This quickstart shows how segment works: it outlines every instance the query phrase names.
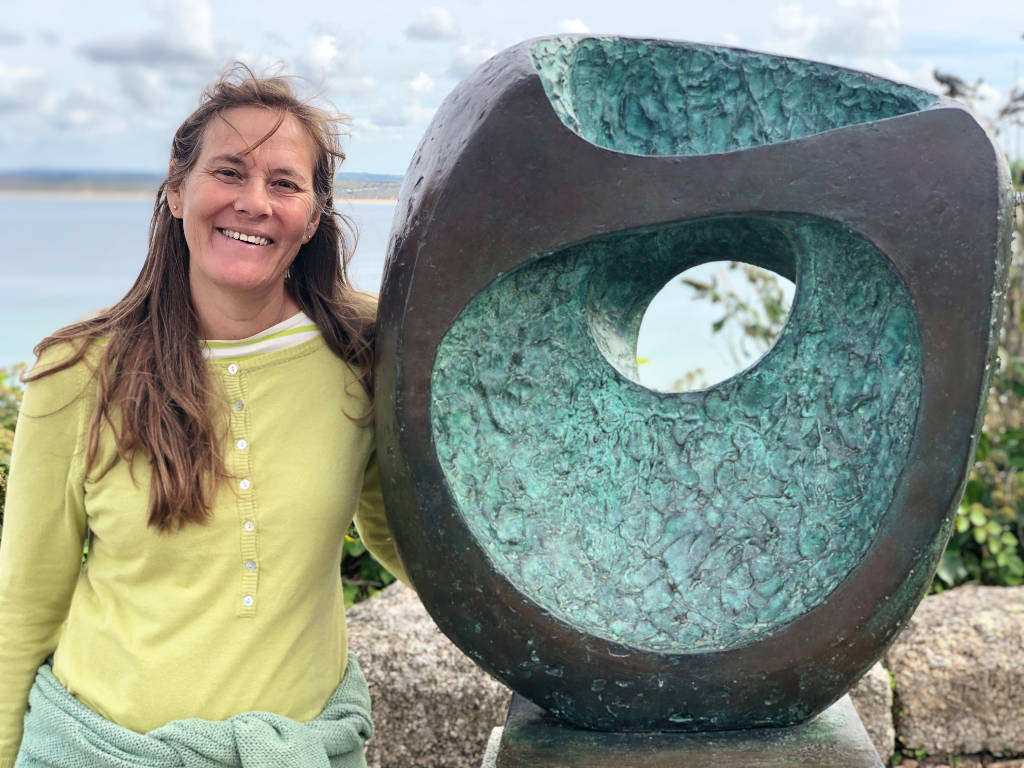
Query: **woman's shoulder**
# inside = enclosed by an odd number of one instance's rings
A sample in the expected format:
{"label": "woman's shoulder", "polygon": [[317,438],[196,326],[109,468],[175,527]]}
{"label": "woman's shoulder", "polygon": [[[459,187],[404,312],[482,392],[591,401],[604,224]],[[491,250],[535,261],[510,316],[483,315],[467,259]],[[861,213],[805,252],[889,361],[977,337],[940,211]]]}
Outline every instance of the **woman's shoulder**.
{"label": "woman's shoulder", "polygon": [[26,375],[31,378],[42,378],[58,369],[83,366],[87,368],[94,368],[101,358],[105,345],[105,340],[76,339],[78,340],[63,340],[47,343],[40,349],[36,360]]}
{"label": "woman's shoulder", "polygon": [[37,360],[25,376],[26,387],[21,412],[28,416],[43,416],[65,408],[86,393],[101,361],[104,345],[98,341],[61,341],[51,344],[40,350]]}

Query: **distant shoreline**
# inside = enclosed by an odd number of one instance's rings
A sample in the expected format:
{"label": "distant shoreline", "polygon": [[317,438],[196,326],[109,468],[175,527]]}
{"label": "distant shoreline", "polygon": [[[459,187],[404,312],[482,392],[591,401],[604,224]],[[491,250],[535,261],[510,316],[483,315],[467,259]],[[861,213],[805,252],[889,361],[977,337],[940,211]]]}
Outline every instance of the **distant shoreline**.
{"label": "distant shoreline", "polygon": [[[153,200],[162,178],[154,175],[143,176],[113,173],[23,173],[0,173],[0,199],[125,200]],[[402,178],[368,174],[340,174],[335,180],[335,202],[347,201],[355,203],[396,204]]]}
{"label": "distant shoreline", "polygon": [[[39,189],[0,189],[0,200],[19,199],[46,200],[107,201],[152,200],[155,195],[151,192],[120,190],[66,189],[43,190]],[[361,197],[348,195],[335,198],[335,203],[350,203],[382,205],[393,205],[397,203],[397,197]]]}

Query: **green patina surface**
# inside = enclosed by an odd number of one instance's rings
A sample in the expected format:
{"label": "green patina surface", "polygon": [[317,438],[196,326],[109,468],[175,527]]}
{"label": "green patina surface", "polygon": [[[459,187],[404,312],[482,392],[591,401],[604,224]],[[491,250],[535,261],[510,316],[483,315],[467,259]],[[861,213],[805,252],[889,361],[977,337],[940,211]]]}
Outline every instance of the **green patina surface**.
{"label": "green patina surface", "polygon": [[807,61],[719,47],[625,38],[565,38],[541,40],[532,47],[533,59],[548,96],[560,119],[577,133],[597,145],[622,152],[645,155],[686,155],[719,153],[801,137],[844,126],[891,117],[923,109],[935,103],[936,95],[862,73]]}
{"label": "green patina surface", "polygon": [[[525,595],[578,629],[635,647],[668,652],[727,649],[755,641],[821,603],[867,552],[892,497],[914,430],[922,382],[920,341],[910,296],[886,257],[871,244],[836,223],[813,217],[781,214],[686,221],[598,238],[538,256],[483,289],[457,318],[439,347],[432,376],[431,421],[438,458],[466,523],[499,570]],[[749,370],[704,391],[675,394],[652,392],[635,383],[635,340],[644,308],[669,278],[700,262],[741,259],[796,277],[797,289],[788,323],[771,351]]]}

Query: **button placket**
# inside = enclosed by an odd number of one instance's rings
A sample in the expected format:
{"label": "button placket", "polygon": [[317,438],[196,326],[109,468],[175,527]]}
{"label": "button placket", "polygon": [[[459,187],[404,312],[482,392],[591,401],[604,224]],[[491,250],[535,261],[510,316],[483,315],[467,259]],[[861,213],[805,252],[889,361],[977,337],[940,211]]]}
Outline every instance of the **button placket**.
{"label": "button placket", "polygon": [[259,562],[258,553],[259,535],[258,516],[255,498],[256,489],[251,479],[253,473],[251,443],[251,410],[248,406],[247,375],[244,369],[233,361],[224,368],[224,379],[229,401],[232,406],[230,413],[230,440],[228,444],[228,464],[234,483],[240,545],[238,567],[240,577],[238,603],[238,617],[253,617],[257,607]]}

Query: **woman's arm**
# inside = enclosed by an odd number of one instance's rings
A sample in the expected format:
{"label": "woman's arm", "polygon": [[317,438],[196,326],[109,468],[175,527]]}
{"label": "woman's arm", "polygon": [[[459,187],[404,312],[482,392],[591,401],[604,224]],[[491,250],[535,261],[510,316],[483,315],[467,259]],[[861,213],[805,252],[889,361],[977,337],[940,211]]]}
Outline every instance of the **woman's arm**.
{"label": "woman's arm", "polygon": [[364,474],[363,487],[355,519],[355,523],[361,540],[379,562],[406,585],[412,586],[399,558],[385,515],[376,452],[370,458]]}
{"label": "woman's arm", "polygon": [[[80,570],[86,523],[84,507],[84,436],[87,397],[83,391],[91,379],[87,365],[81,363],[27,384],[15,435],[0,544],[0,768],[12,767],[21,741],[22,721],[37,668],[54,651]],[[53,358],[46,354],[34,370],[42,370]]]}

